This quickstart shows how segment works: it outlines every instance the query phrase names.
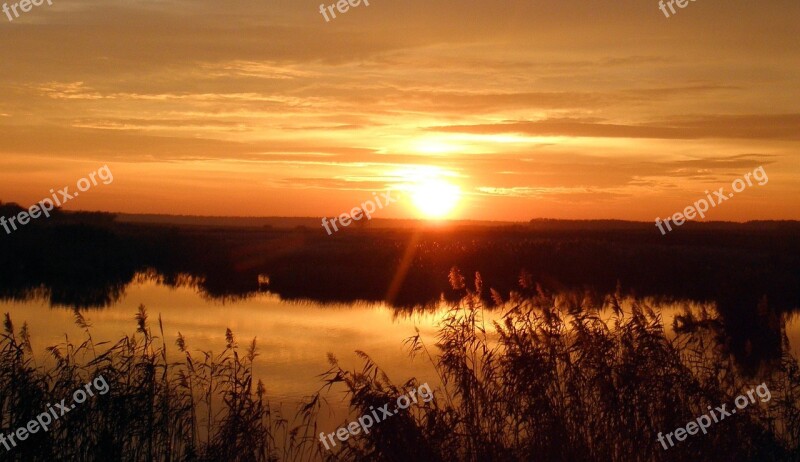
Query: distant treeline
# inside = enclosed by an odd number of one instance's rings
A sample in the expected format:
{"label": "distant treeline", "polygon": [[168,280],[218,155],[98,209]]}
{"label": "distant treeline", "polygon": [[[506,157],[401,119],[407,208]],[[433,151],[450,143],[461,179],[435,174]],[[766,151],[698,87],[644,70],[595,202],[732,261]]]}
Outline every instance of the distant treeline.
{"label": "distant treeline", "polygon": [[[800,222],[766,222],[685,227],[665,237],[653,229],[616,222],[567,222],[540,220],[528,225],[435,227],[412,229],[350,229],[331,237],[321,229],[226,228],[115,223],[113,215],[102,213],[71,213],[56,211],[49,220],[36,220],[10,235],[0,232],[0,297],[23,298],[32,294],[47,294],[53,304],[80,307],[106,307],[137,272],[152,270],[163,276],[166,283],[177,283],[186,274],[199,281],[199,289],[210,297],[246,297],[266,288],[288,299],[306,299],[324,302],[376,301],[387,300],[399,307],[413,307],[434,302],[443,294],[451,299],[455,296],[445,282],[452,266],[489,275],[486,283],[502,291],[512,290],[521,274],[548,289],[590,288],[607,294],[619,284],[641,296],[680,298],[753,306],[766,295],[771,305],[786,310],[798,307],[800,288]],[[13,213],[15,205],[0,204],[0,213]],[[259,285],[259,275],[268,275],[269,286]]]}

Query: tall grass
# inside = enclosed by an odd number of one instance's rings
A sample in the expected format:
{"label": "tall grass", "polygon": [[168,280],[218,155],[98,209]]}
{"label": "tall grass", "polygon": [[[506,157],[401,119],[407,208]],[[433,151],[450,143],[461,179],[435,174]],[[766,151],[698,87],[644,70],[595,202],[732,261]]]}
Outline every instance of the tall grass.
{"label": "tall grass", "polygon": [[[138,310],[136,332],[112,344],[94,341],[88,324],[78,311],[76,321],[85,331],[80,343],[69,340],[50,348],[48,366],[35,364],[26,325],[17,331],[7,315],[0,340],[0,431],[7,435],[99,374],[108,381],[110,393],[93,397],[59,420],[48,433],[38,433],[8,453],[0,446],[0,459],[16,461],[405,461],[503,462],[520,461],[779,461],[800,459],[800,366],[789,353],[785,331],[782,356],[752,374],[739,368],[726,342],[724,321],[705,311],[684,311],[667,333],[659,313],[640,300],[623,297],[620,292],[601,298],[585,294],[550,294],[531,283],[529,276],[520,277],[520,288],[506,297],[484,287],[479,274],[470,288],[458,270],[451,271],[450,283],[463,297],[452,304],[442,320],[435,345],[427,345],[418,334],[407,341],[412,356],[432,363],[439,377],[434,401],[419,403],[327,451],[316,440],[320,431],[331,432],[334,428],[317,428],[317,415],[331,390],[345,390],[353,416],[365,415],[420,384],[414,378],[395,384],[366,353],[360,352],[364,365],[360,370],[344,370],[333,356],[320,391],[288,418],[268,402],[263,382],[254,382],[252,370],[257,351],[254,341],[242,348],[228,330],[223,352],[192,354],[185,338],[180,334],[175,344],[180,360],[174,362],[159,321],[155,336],[143,307]],[[670,432],[736,397],[764,381],[773,395],[767,403],[758,402],[665,451],[656,440],[658,432]],[[498,321],[486,324],[488,310],[502,310]],[[774,324],[775,316],[764,302],[758,310]]]}
{"label": "tall grass", "polygon": [[74,391],[101,374],[111,390],[105,395],[97,394],[58,420],[48,432],[39,432],[9,451],[0,446],[0,459],[12,461],[231,461],[252,462],[313,460],[318,449],[308,442],[307,427],[293,426],[266,400],[264,383],[253,381],[252,366],[257,354],[255,340],[242,350],[231,332],[227,330],[225,349],[216,355],[204,351],[198,359],[190,353],[185,339],[179,335],[176,343],[183,360],[170,363],[159,318],[159,337],[152,333],[144,307],[140,307],[136,317],[137,327],[135,334],[123,338],[113,345],[94,341],[89,326],[80,313],[76,311],[76,323],[85,329],[85,337],[78,345],[67,339],[63,344],[47,348],[54,364],[47,368],[35,366],[26,325],[17,332],[7,314],[0,339],[0,433],[9,434],[47,410],[47,405],[67,398],[68,404]]}
{"label": "tall grass", "polygon": [[[332,460],[402,461],[409,460],[482,462],[487,461],[772,461],[799,460],[800,375],[797,362],[788,352],[786,336],[783,357],[751,377],[741,372],[722,341],[722,323],[708,313],[687,311],[675,319],[676,336],[666,334],[660,314],[638,300],[626,305],[620,292],[601,299],[581,294],[555,296],[544,292],[522,276],[520,289],[505,300],[495,291],[485,292],[478,274],[473,288],[467,288],[463,276],[454,269],[449,277],[454,288],[463,291],[463,298],[451,307],[440,327],[435,348],[431,349],[417,335],[409,340],[412,355],[420,355],[432,362],[442,381],[435,400],[396,420],[380,424],[380,430],[348,440]],[[327,378],[329,385],[342,384],[348,392],[355,415],[366,414],[370,405],[390,402],[407,388],[394,386],[367,356],[363,371],[345,371],[334,361]],[[773,396],[766,404],[760,401],[711,427],[707,435],[697,434],[666,450],[655,439],[659,432],[669,433],[726,402],[729,410],[736,396],[765,381]],[[486,327],[484,312],[495,304],[505,309],[501,321]]]}

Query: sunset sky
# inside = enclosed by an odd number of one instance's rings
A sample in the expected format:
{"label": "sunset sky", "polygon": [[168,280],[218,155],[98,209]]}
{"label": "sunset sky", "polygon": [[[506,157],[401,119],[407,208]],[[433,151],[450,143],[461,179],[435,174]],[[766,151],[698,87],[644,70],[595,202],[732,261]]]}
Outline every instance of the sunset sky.
{"label": "sunset sky", "polygon": [[461,196],[450,218],[528,221],[532,218],[612,218],[648,221],[674,213],[759,166],[769,174],[769,184],[750,187],[708,214],[711,220],[800,219],[800,3],[796,0],[744,1],[699,0],[666,19],[655,0],[585,1],[370,0],[327,23],[319,12],[319,0],[192,0],[52,0],[11,21],[0,15],[0,199],[27,205],[107,164],[114,174],[113,184],[96,187],[67,204],[65,209],[144,213],[251,216],[330,216],[345,212],[379,192],[395,191],[402,199],[375,215],[384,218],[419,217],[421,212],[411,197],[427,184],[457,187]]}

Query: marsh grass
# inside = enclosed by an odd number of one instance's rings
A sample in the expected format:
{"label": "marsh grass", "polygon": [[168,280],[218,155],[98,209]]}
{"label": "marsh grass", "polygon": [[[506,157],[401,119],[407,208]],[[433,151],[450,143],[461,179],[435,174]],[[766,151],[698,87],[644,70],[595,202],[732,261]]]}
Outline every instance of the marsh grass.
{"label": "marsh grass", "polygon": [[[435,349],[424,344],[419,334],[409,340],[411,354],[432,362],[442,382],[434,401],[379,425],[375,431],[348,440],[332,460],[404,461],[409,460],[440,461],[775,461],[798,460],[800,370],[797,361],[789,355],[786,334],[782,358],[750,377],[740,371],[723,341],[724,323],[705,312],[687,311],[675,319],[675,336],[666,333],[660,314],[640,301],[624,304],[620,291],[603,299],[581,294],[553,296],[532,284],[524,274],[520,279],[520,289],[505,300],[496,291],[485,291],[479,274],[472,289],[466,286],[464,277],[454,268],[449,277],[452,287],[463,292],[463,298],[452,306],[440,325]],[[363,371],[345,371],[333,358],[327,386],[344,386],[355,415],[365,414],[370,406],[390,402],[415,382],[398,387],[365,355]],[[706,436],[700,433],[666,450],[655,440],[658,432],[670,432],[725,402],[731,407],[735,397],[763,382],[767,384],[773,398],[765,403],[759,400],[741,412],[713,425]],[[486,310],[497,306],[504,310],[501,320],[487,327],[484,320]]]}
{"label": "marsh grass", "polygon": [[[72,392],[101,374],[111,389],[106,395],[97,394],[55,422],[49,432],[35,434],[8,452],[0,446],[0,460],[16,461],[231,461],[252,462],[313,460],[316,447],[306,443],[305,427],[291,426],[279,411],[268,403],[264,383],[254,381],[251,368],[257,354],[255,340],[241,349],[230,329],[226,333],[225,349],[217,355],[204,351],[197,357],[191,353],[185,338],[179,334],[176,345],[182,360],[170,363],[160,318],[157,336],[151,330],[144,307],[140,307],[136,317],[137,331],[113,344],[93,341],[89,325],[80,313],[76,311],[76,323],[85,330],[85,338],[77,344],[69,340],[47,349],[54,365],[38,368],[34,362],[26,325],[17,332],[6,314],[0,346],[0,431],[9,434],[47,410],[47,405],[65,398],[71,403]],[[308,414],[305,421],[314,420]]]}
{"label": "marsh grass", "polygon": [[[343,369],[332,354],[321,388],[287,418],[268,401],[264,384],[253,379],[253,363],[257,355],[255,340],[242,348],[228,329],[222,353],[194,352],[180,333],[173,349],[165,340],[160,320],[155,335],[143,307],[136,313],[136,332],[112,344],[93,340],[88,322],[76,311],[76,322],[85,332],[79,344],[69,339],[49,349],[48,366],[35,364],[26,325],[16,330],[7,314],[0,339],[0,431],[8,434],[100,374],[108,381],[110,392],[93,397],[62,418],[46,433],[38,433],[8,453],[0,446],[0,459],[15,461],[362,461],[485,462],[542,461],[798,461],[800,437],[800,366],[790,354],[785,331],[764,300],[758,309],[766,324],[778,328],[783,342],[782,355],[751,374],[739,368],[725,337],[725,321],[703,310],[688,310],[677,316],[669,334],[659,313],[640,300],[617,293],[602,297],[578,293],[549,294],[533,283],[529,274],[520,276],[520,288],[505,298],[495,290],[486,290],[479,274],[471,288],[455,268],[450,275],[451,286],[462,295],[441,320],[435,345],[427,345],[419,334],[406,340],[411,356],[432,363],[439,379],[434,401],[418,403],[328,451],[317,440],[320,431],[330,432],[334,428],[318,428],[318,415],[332,393],[344,392],[352,416],[362,416],[420,385],[414,377],[396,385],[365,352],[358,352],[364,367],[352,371]],[[665,451],[656,440],[658,432],[670,432],[723,403],[732,403],[735,397],[763,382],[767,384],[773,399],[755,404]],[[500,310],[499,321],[486,323],[488,310]]]}

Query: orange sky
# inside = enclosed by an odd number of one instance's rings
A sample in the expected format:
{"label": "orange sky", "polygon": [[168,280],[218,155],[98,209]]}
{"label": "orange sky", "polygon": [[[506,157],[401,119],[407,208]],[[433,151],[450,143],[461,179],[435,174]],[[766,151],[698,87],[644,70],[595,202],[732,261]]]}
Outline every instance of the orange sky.
{"label": "orange sky", "polygon": [[[65,209],[152,213],[259,216],[330,216],[344,212],[373,196],[372,191],[412,191],[420,179],[439,179],[460,187],[463,197],[452,217],[525,221],[533,217],[649,219],[672,214],[761,165],[769,173],[769,184],[749,188],[708,214],[711,220],[800,219],[800,108],[800,4],[795,0],[694,2],[667,20],[655,1],[517,0],[486,1],[371,0],[327,23],[319,13],[319,1],[53,0],[10,22],[0,17],[0,200],[29,204],[107,164],[115,175],[113,184],[96,187],[67,204]],[[405,197],[374,216],[395,218],[419,216],[411,200]]]}

